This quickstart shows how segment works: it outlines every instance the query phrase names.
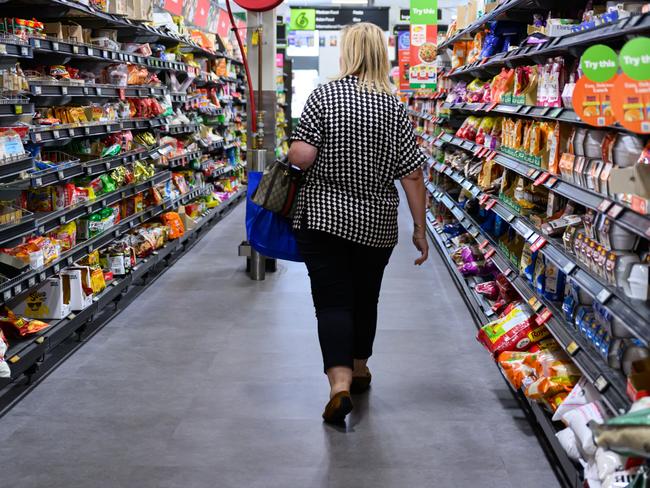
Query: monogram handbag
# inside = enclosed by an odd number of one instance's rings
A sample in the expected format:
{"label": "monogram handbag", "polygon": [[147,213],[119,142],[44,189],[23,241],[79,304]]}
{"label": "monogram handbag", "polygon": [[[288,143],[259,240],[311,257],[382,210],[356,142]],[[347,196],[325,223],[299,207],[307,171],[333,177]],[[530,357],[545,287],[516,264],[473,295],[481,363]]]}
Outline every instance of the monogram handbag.
{"label": "monogram handbag", "polygon": [[291,218],[295,210],[298,192],[302,183],[304,174],[301,170],[291,166],[285,158],[283,159],[278,159],[267,168],[262,175],[260,183],[251,199],[253,203],[265,209],[284,217]]}

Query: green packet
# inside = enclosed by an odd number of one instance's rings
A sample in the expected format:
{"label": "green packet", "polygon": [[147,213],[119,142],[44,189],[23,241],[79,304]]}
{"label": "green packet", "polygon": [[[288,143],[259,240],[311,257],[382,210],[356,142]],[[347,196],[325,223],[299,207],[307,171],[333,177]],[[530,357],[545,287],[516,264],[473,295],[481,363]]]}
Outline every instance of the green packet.
{"label": "green packet", "polygon": [[627,456],[650,458],[650,409],[644,409],[609,419],[602,424],[597,424],[592,422],[588,425],[594,433],[596,444],[600,447],[611,450],[620,454]]}

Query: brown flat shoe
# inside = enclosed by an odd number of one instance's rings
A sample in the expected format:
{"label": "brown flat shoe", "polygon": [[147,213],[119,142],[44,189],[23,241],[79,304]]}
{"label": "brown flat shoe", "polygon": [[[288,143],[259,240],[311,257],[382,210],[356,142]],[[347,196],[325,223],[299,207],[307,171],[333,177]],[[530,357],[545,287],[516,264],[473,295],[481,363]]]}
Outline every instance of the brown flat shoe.
{"label": "brown flat shoe", "polygon": [[323,414],[324,421],[328,423],[338,424],[344,422],[346,416],[352,411],[353,407],[352,400],[349,392],[345,391],[336,394],[328,403]]}
{"label": "brown flat shoe", "polygon": [[372,375],[368,372],[367,376],[363,376],[353,377],[351,385],[351,390],[350,388],[351,393],[355,395],[364,393],[369,390],[372,378]]}

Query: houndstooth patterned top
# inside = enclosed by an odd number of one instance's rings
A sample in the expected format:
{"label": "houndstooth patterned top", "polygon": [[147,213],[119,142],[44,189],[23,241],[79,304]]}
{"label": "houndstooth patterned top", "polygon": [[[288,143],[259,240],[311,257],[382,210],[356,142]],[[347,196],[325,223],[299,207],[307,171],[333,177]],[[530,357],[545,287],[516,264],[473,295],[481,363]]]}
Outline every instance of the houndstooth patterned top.
{"label": "houndstooth patterned top", "polygon": [[299,229],[304,221],[308,230],[324,231],[360,244],[376,247],[391,247],[397,245],[398,235],[397,216],[399,201],[395,180],[403,178],[422,166],[428,160],[416,143],[413,127],[408,118],[405,107],[395,96],[359,89],[357,76],[349,76],[319,87],[309,96],[300,120],[291,137],[292,141],[300,140],[319,148],[317,160],[307,172],[305,181],[299,195],[294,220],[294,228]]}

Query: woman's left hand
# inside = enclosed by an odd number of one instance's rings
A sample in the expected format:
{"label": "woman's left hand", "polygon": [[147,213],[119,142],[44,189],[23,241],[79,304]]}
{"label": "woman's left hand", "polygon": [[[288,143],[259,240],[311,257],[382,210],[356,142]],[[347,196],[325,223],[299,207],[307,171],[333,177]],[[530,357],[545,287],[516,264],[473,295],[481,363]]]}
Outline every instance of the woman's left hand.
{"label": "woman's left hand", "polygon": [[429,248],[428,241],[425,235],[413,234],[413,243],[418,251],[422,254],[418,259],[416,259],[414,264],[418,266],[422,265],[428,258]]}

